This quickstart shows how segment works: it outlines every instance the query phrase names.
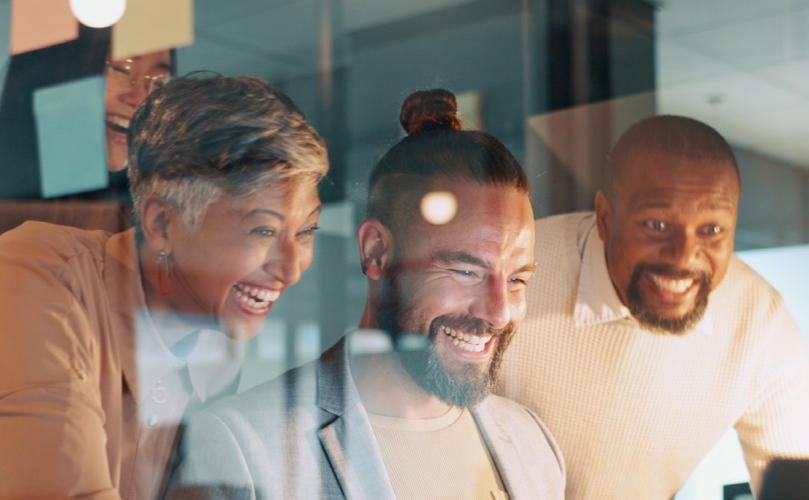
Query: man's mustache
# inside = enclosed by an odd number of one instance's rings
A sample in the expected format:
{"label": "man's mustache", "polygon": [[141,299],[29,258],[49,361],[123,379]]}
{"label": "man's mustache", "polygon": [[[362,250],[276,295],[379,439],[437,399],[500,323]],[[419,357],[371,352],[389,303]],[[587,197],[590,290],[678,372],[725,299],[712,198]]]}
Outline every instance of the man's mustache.
{"label": "man's mustache", "polygon": [[489,335],[496,337],[511,334],[515,329],[515,325],[510,321],[505,327],[497,329],[492,328],[480,319],[469,316],[458,317],[456,316],[441,316],[433,321],[433,326],[435,330],[440,326],[446,326],[456,330],[462,330],[471,334],[478,335]]}
{"label": "man's mustache", "polygon": [[637,265],[633,274],[638,275],[645,273],[650,273],[675,279],[689,279],[709,281],[712,275],[711,273],[704,271],[680,269],[670,264],[662,263],[642,263]]}

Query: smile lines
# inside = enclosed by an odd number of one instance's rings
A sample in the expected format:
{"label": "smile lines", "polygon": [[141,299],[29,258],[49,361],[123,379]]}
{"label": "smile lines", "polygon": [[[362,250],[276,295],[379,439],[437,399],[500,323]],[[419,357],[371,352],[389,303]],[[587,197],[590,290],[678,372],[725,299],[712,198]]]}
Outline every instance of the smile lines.
{"label": "smile lines", "polygon": [[438,328],[452,339],[453,345],[470,352],[481,352],[492,337],[491,335],[477,335],[460,332],[448,327],[442,325]]}
{"label": "smile lines", "polygon": [[268,307],[273,302],[277,300],[280,296],[281,291],[275,291],[253,287],[239,283],[237,283],[233,288],[239,300],[243,303],[252,308],[260,309]]}

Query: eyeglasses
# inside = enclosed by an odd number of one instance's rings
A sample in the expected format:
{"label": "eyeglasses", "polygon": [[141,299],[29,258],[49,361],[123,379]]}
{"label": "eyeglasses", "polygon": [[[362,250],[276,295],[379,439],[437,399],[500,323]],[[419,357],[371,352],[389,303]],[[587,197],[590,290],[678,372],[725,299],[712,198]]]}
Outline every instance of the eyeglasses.
{"label": "eyeglasses", "polygon": [[131,89],[136,88],[139,82],[147,95],[166,84],[172,77],[166,72],[162,72],[154,74],[146,74],[142,75],[142,79],[135,75],[133,69],[134,60],[128,59],[118,62],[106,61],[106,74],[108,78],[113,80],[119,86],[127,86]]}

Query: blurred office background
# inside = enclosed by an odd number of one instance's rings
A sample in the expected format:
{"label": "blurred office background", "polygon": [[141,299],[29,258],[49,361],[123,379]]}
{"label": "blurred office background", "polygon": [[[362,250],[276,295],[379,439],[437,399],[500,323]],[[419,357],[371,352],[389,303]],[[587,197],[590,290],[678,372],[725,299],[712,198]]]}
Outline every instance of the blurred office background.
{"label": "blurred office background", "polygon": [[[808,297],[802,286],[809,278],[809,233],[809,19],[809,2],[798,0],[194,0],[194,44],[177,49],[178,73],[205,69],[227,74],[263,77],[290,95],[329,142],[332,171],[321,193],[325,206],[312,269],[275,306],[261,334],[249,344],[243,387],[251,386],[316,357],[359,321],[365,298],[365,278],[359,270],[354,232],[364,213],[367,174],[381,152],[402,136],[397,114],[404,97],[416,89],[441,86],[459,95],[462,119],[467,127],[485,129],[503,141],[525,165],[531,179],[535,212],[540,216],[591,208],[604,158],[612,142],[633,122],[654,114],[682,114],[702,120],[717,128],[734,146],[741,167],[743,188],[735,248],[783,292],[805,335],[809,332],[809,319],[803,311]],[[679,500],[723,498],[722,486],[748,480],[738,444],[731,432],[697,470],[678,496]],[[7,59],[11,0],[0,0],[0,53]]]}

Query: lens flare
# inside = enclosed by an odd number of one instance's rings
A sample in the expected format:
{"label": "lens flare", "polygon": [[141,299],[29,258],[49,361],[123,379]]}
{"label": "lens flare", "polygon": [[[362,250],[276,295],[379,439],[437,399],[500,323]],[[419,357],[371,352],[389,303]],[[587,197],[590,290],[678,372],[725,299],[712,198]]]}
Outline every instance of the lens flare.
{"label": "lens flare", "polygon": [[457,200],[453,193],[446,191],[436,191],[425,194],[421,201],[421,213],[425,220],[434,225],[443,225],[451,221],[454,217],[457,211]]}

